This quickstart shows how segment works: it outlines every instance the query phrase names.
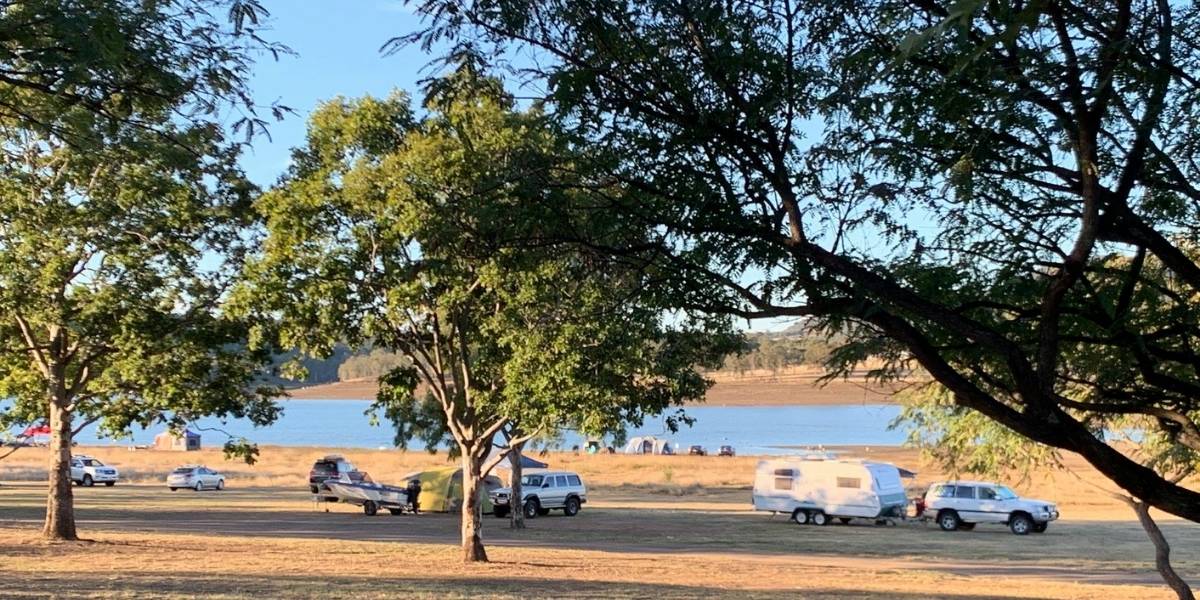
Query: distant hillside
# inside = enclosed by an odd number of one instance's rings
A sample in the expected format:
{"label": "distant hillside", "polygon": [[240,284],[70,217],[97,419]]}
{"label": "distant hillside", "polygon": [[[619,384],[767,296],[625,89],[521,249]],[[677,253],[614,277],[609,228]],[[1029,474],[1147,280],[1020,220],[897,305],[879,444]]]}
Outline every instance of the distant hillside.
{"label": "distant hillside", "polygon": [[[904,384],[884,385],[868,383],[861,372],[847,379],[838,379],[821,386],[816,381],[824,373],[819,369],[804,367],[782,369],[777,375],[762,370],[741,376],[734,374],[709,374],[716,382],[703,404],[716,406],[787,405],[840,405],[889,404],[894,402],[893,395]],[[299,399],[358,400],[374,400],[377,389],[376,378],[357,379],[294,389],[289,391],[292,398]]]}
{"label": "distant hillside", "polygon": [[300,362],[307,371],[307,377],[299,380],[285,377],[281,371],[284,364],[296,357],[294,352],[278,355],[270,368],[270,374],[263,378],[264,383],[271,385],[278,385],[289,388],[315,385],[339,381],[339,367],[354,354],[349,347],[340,345],[334,349],[333,355],[326,359],[310,358],[303,358]]}
{"label": "distant hillside", "polygon": [[[729,357],[720,370],[709,373],[719,379],[725,376],[775,377],[801,369],[819,372],[834,350],[846,340],[839,336],[829,337],[813,332],[810,323],[801,321],[781,331],[752,333],[747,335],[748,349],[743,355]],[[306,387],[343,381],[356,395],[363,393],[363,382],[372,389],[366,397],[374,398],[374,380],[406,361],[401,355],[381,348],[364,348],[356,351],[341,344],[328,359],[305,358],[302,362],[308,370],[308,377],[303,380],[286,379],[278,373],[278,367],[290,359],[292,355],[281,356],[276,362],[275,377],[269,381],[289,388]],[[346,397],[341,392],[333,397]]]}

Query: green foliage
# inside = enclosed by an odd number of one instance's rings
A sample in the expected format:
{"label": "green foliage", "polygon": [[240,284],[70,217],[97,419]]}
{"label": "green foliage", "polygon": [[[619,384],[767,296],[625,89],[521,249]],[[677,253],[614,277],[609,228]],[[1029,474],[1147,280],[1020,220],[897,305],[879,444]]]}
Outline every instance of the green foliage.
{"label": "green foliage", "polygon": [[[163,116],[174,113],[186,120],[221,121],[249,137],[265,132],[265,122],[246,88],[255,55],[263,52],[277,56],[289,49],[259,37],[259,23],[269,15],[257,0],[174,0],[147,2],[140,0],[22,0],[4,2],[0,11],[0,120],[73,143],[90,143],[99,121],[103,127],[155,129],[165,136],[173,135]],[[267,110],[277,118],[288,109],[275,105]],[[183,137],[173,140],[185,144],[189,141]]]}
{"label": "green foliage", "polygon": [[[48,419],[52,402],[78,423],[100,422],[101,432],[118,437],[135,425],[164,423],[179,429],[195,418],[212,415],[268,424],[278,416],[274,386],[255,384],[269,355],[266,347],[247,348],[247,324],[222,311],[222,304],[245,254],[253,188],[236,167],[240,146],[223,138],[223,127],[232,115],[248,133],[261,126],[244,84],[256,49],[279,49],[257,38],[253,24],[263,12],[255,1],[77,2],[33,0],[7,3],[0,10],[0,172],[0,395],[12,401],[0,413],[0,428]],[[253,446],[236,442],[228,450],[252,460]],[[209,11],[233,7],[232,23]]]}
{"label": "green foliage", "polygon": [[[589,147],[587,168],[640,193],[607,197],[604,208],[644,224],[652,234],[625,243],[593,242],[623,259],[671,265],[658,282],[681,307],[746,318],[804,317],[847,340],[827,360],[837,376],[870,356],[883,361],[878,378],[899,378],[920,367],[953,393],[953,401],[1031,440],[1078,453],[1115,482],[1166,511],[1200,522],[1200,495],[1118,452],[1099,434],[1133,417],[1182,448],[1200,449],[1200,312],[1200,261],[1194,247],[1200,233],[1198,94],[1200,8],[1190,4],[1141,0],[1130,3],[881,2],[835,3],[812,0],[676,3],[598,0],[498,3],[472,0],[426,0],[418,5],[428,27],[396,41],[444,47],[455,61],[468,54],[483,62],[517,53],[538,57],[519,71],[530,89],[545,89],[546,109],[566,135]],[[987,423],[963,414],[964,430],[950,432],[960,447],[986,433]],[[1018,458],[999,445],[997,464]]]}
{"label": "green foliage", "polygon": [[1024,478],[1047,467],[1061,467],[1060,454],[1056,449],[1034,442],[979,413],[955,404],[952,396],[945,388],[934,383],[926,383],[896,394],[903,410],[890,427],[908,429],[906,444],[921,449],[924,455],[950,474],[966,473],[993,478],[1002,478],[1015,474]]}
{"label": "green foliage", "polygon": [[631,234],[599,212],[590,220],[567,220],[549,204],[582,202],[566,181],[577,181],[567,149],[536,107],[520,111],[494,80],[479,77],[467,65],[439,84],[426,103],[427,116],[417,118],[406,95],[327,102],[312,114],[307,145],[297,150],[288,176],[258,202],[270,233],[238,296],[244,309],[281,317],[271,336],[306,354],[323,355],[342,340],[354,346],[368,343],[403,356],[402,362],[383,377],[377,408],[396,425],[399,446],[416,439],[432,446],[449,431],[460,445],[486,449],[492,433],[510,421],[531,432],[569,426],[586,432],[607,433],[689,399],[702,397],[709,384],[694,367],[714,365],[737,344],[726,320],[681,314],[669,319],[659,298],[643,290],[649,276],[579,248],[549,243],[549,232],[577,229],[622,236]]}

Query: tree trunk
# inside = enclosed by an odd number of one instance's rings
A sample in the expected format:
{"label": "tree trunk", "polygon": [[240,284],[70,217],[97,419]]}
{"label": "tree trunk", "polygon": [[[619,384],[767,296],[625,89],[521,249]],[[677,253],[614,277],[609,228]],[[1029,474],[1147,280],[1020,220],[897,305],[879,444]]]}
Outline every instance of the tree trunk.
{"label": "tree trunk", "polygon": [[481,538],[482,522],[482,459],[473,456],[473,451],[464,451],[462,459],[463,469],[463,493],[461,535],[462,554],[464,562],[487,562],[488,558]]}
{"label": "tree trunk", "polygon": [[72,426],[71,417],[64,394],[56,393],[50,402],[50,426],[51,430],[49,474],[49,488],[43,534],[45,538],[53,540],[77,540],[70,465],[72,450]]}
{"label": "tree trunk", "polygon": [[521,480],[524,471],[521,464],[525,442],[511,445],[509,459],[512,465],[511,473],[510,518],[510,528],[515,529],[522,529],[526,528],[523,506],[523,491]]}
{"label": "tree trunk", "polygon": [[1156,568],[1168,586],[1176,593],[1179,600],[1195,600],[1192,590],[1186,582],[1176,573],[1170,562],[1170,547],[1165,537],[1149,513],[1150,506],[1146,503],[1131,499],[1125,500],[1134,509],[1142,526],[1155,546],[1155,552]]}

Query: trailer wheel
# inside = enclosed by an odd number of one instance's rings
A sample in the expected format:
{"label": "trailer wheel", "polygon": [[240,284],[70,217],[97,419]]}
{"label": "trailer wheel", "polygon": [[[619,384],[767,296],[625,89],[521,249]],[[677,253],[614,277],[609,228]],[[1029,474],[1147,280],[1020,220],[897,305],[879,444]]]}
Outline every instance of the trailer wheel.
{"label": "trailer wheel", "polygon": [[809,521],[809,514],[805,511],[801,509],[796,509],[792,516],[792,520],[796,523],[800,525],[806,525]]}
{"label": "trailer wheel", "polygon": [[367,500],[363,505],[364,513],[368,516],[373,516],[377,513],[378,509],[377,504],[373,501]]}
{"label": "trailer wheel", "polygon": [[839,522],[840,520],[841,524],[846,525],[850,523],[852,519],[848,517],[839,517]]}
{"label": "trailer wheel", "polygon": [[393,515],[402,515],[403,511],[401,508],[388,508],[389,512]]}
{"label": "trailer wheel", "polygon": [[812,513],[810,519],[813,524],[819,526],[823,526],[828,524],[829,520],[828,516],[822,511],[819,510]]}

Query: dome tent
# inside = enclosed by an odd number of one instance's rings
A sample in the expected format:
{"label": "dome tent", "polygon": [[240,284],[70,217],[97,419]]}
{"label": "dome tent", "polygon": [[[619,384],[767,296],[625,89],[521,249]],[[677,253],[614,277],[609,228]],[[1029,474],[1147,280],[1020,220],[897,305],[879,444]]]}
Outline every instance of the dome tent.
{"label": "dome tent", "polygon": [[[456,512],[460,510],[463,502],[462,467],[445,467],[410,473],[404,476],[400,486],[406,485],[409,480],[418,479],[421,483],[421,492],[419,500],[421,510],[431,512]],[[483,513],[491,513],[493,509],[488,492],[502,486],[501,480],[492,474],[484,478],[482,493]]]}
{"label": "dome tent", "polygon": [[674,454],[670,441],[652,436],[642,436],[631,438],[622,452],[626,454],[645,454],[668,455]]}

